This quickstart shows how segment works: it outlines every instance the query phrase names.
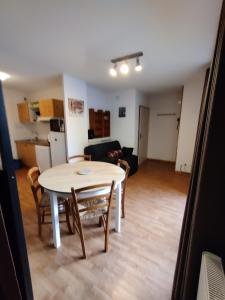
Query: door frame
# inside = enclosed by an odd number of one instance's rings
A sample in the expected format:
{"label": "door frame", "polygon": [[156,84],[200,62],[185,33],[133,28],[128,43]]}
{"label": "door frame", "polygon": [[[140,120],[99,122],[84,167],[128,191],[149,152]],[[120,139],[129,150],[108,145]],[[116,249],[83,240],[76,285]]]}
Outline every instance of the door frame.
{"label": "door frame", "polygon": [[207,86],[201,107],[197,133],[189,188],[183,222],[181,233],[171,299],[176,300],[182,299],[183,300],[196,299],[201,265],[202,251],[210,251],[220,256],[225,260],[225,220],[224,216],[225,210],[224,198],[225,198],[224,180],[225,168],[223,130],[225,122],[225,103],[224,99],[225,91],[224,79],[225,75],[225,0],[223,0],[219,25],[213,60],[211,66]]}
{"label": "door frame", "polygon": [[33,300],[33,295],[32,286],[28,258],[26,245],[24,231],[19,200],[15,173],[10,140],[7,120],[4,101],[1,80],[0,82],[0,148],[3,170],[1,173],[0,203],[2,210],[4,220],[9,243],[15,268],[17,278],[22,298],[25,300]]}
{"label": "door frame", "polygon": [[184,85],[182,88],[181,103],[180,112],[179,121],[179,123],[177,118],[177,122],[178,129],[177,138],[176,151],[175,162],[175,170],[176,168],[176,164],[178,152],[178,145],[180,130],[181,119],[182,109],[183,103],[184,89]]}
{"label": "door frame", "polygon": [[[140,142],[140,118],[141,108],[147,109],[149,113],[149,122],[150,120],[150,108],[146,106],[142,105],[139,105],[139,109],[138,122],[138,152],[137,150],[138,156],[138,164],[140,164],[139,162],[139,158]],[[148,135],[149,133],[149,125],[148,127]]]}

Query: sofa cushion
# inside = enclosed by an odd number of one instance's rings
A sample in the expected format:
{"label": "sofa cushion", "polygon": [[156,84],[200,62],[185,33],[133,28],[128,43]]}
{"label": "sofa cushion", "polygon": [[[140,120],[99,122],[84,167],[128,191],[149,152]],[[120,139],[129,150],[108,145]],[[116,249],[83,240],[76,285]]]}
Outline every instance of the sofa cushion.
{"label": "sofa cushion", "polygon": [[122,151],[125,156],[129,156],[132,155],[134,148],[128,147],[124,147],[123,146]]}
{"label": "sofa cushion", "polygon": [[112,158],[116,157],[117,158],[121,158],[123,156],[123,152],[119,149],[120,150],[114,150],[107,152],[107,157]]}
{"label": "sofa cushion", "polygon": [[99,161],[108,163],[117,164],[118,158],[117,157],[111,158],[110,158],[106,156],[103,157],[98,160]]}

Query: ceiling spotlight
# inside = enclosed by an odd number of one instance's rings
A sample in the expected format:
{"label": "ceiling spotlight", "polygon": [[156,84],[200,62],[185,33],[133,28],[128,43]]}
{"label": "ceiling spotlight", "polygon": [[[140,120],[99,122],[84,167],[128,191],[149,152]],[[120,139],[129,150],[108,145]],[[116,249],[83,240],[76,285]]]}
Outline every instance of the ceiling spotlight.
{"label": "ceiling spotlight", "polygon": [[137,57],[136,62],[135,71],[138,72],[142,71],[142,65],[140,63],[139,57]]}
{"label": "ceiling spotlight", "polygon": [[126,75],[129,73],[129,67],[127,63],[125,62],[121,64],[120,69],[121,74]]}
{"label": "ceiling spotlight", "polygon": [[10,76],[10,75],[4,72],[1,72],[0,70],[0,81],[3,81],[11,77]]}
{"label": "ceiling spotlight", "polygon": [[109,74],[113,77],[117,77],[116,63],[113,68],[112,66],[109,71]]}

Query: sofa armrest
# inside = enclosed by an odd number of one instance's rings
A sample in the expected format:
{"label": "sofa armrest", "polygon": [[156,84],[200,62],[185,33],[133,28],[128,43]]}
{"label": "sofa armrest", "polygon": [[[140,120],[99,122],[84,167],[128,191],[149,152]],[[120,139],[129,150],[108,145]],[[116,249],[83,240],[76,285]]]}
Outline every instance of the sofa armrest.
{"label": "sofa armrest", "polygon": [[129,166],[130,166],[130,170],[129,175],[130,176],[137,172],[138,168],[138,156],[136,155],[128,155],[130,156],[125,156],[121,158],[128,162]]}

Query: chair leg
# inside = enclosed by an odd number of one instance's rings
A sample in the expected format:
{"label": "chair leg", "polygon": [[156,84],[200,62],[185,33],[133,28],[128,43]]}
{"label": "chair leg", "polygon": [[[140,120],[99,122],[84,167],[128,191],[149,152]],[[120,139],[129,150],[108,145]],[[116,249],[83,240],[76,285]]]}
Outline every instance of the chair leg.
{"label": "chair leg", "polygon": [[41,219],[41,223],[44,224],[45,218],[45,209],[43,209]]}
{"label": "chair leg", "polygon": [[102,225],[102,217],[100,215],[99,220],[99,227],[103,226]]}
{"label": "chair leg", "polygon": [[65,209],[66,219],[68,230],[70,234],[75,234],[75,230],[74,225],[71,225],[70,218],[71,213],[70,208],[70,206],[68,202],[69,201],[65,201]]}
{"label": "chair leg", "polygon": [[104,251],[107,252],[108,250],[108,244],[109,230],[109,219],[108,221],[109,216],[107,216],[106,224],[105,233],[105,247]]}
{"label": "chair leg", "polygon": [[82,248],[83,256],[84,259],[86,259],[86,253],[84,240],[83,231],[81,225],[81,223],[80,225],[78,221],[79,235],[80,239]]}
{"label": "chair leg", "polygon": [[83,233],[82,232],[80,237],[81,241],[83,255],[83,258],[86,259],[86,253],[84,241]]}
{"label": "chair leg", "polygon": [[125,202],[124,204],[125,200],[124,202],[124,196],[122,199],[122,218],[125,218]]}
{"label": "chair leg", "polygon": [[82,249],[83,254],[83,258],[86,259],[86,253],[84,239],[82,227],[80,219],[81,218],[77,219],[77,224],[79,233],[78,231],[78,233],[80,238]]}
{"label": "chair leg", "polygon": [[38,236],[41,237],[42,233],[42,222],[41,217],[42,216],[38,215]]}

